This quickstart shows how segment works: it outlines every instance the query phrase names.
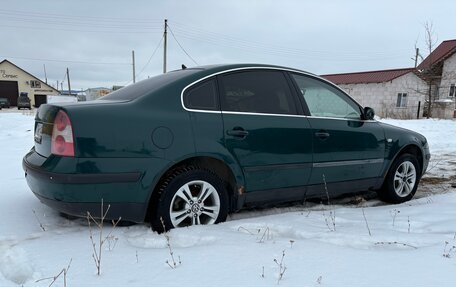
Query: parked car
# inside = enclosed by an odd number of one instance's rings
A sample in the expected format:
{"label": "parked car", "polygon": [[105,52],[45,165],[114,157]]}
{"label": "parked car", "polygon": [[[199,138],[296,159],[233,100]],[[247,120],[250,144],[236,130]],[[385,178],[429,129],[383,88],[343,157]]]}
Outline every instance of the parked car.
{"label": "parked car", "polygon": [[10,103],[8,98],[0,98],[0,109],[3,108],[10,108]]}
{"label": "parked car", "polygon": [[150,221],[155,230],[162,230],[162,219],[166,229],[199,224],[211,224],[224,221],[228,214],[246,206],[331,196],[369,190],[377,191],[381,199],[391,203],[400,203],[411,199],[415,194],[420,178],[426,170],[430,157],[428,145],[425,137],[415,132],[392,126],[374,120],[374,110],[361,106],[335,85],[315,75],[294,69],[273,66],[240,64],[190,68],[166,73],[123,88],[95,101],[81,103],[47,104],[41,105],[35,118],[35,144],[22,161],[29,187],[42,202],[64,213],[77,216],[85,216],[88,210],[93,216],[100,216],[100,203],[110,207],[107,218],[137,222]]}
{"label": "parked car", "polygon": [[27,109],[31,110],[31,103],[30,98],[29,98],[27,93],[22,92],[18,98],[17,104],[17,108],[19,109],[23,108],[27,108]]}

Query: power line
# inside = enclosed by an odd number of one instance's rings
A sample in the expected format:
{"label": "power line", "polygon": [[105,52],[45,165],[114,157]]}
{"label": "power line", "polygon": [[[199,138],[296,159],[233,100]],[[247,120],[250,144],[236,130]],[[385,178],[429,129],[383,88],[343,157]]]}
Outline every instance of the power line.
{"label": "power line", "polygon": [[85,61],[65,60],[50,59],[40,58],[36,58],[22,57],[10,56],[6,56],[2,55],[1,57],[5,58],[20,59],[25,60],[42,61],[53,62],[72,63],[81,64],[100,65],[130,65],[130,63],[116,62],[93,62]]}
{"label": "power line", "polygon": [[158,44],[153,52],[149,58],[147,62],[141,70],[137,75],[138,79],[140,77],[138,76],[142,74],[142,73],[149,64],[151,60],[158,50],[163,40],[163,38],[162,36]]}
{"label": "power line", "polygon": [[[161,45],[161,44],[163,40],[163,36],[162,36],[158,44],[149,58],[147,62],[143,67],[139,73],[135,76],[139,79],[139,77],[143,72],[149,64],[151,60],[158,50]],[[131,83],[133,81],[131,80],[124,85],[125,86]]]}
{"label": "power line", "polygon": [[[65,71],[63,78],[64,79],[60,82],[63,86],[63,84],[66,78],[67,74]],[[58,90],[58,87],[57,88]]]}
{"label": "power line", "polygon": [[153,24],[161,23],[162,19],[146,19],[130,18],[108,17],[90,16],[86,15],[82,16],[78,16],[66,14],[56,14],[36,12],[21,11],[17,10],[12,10],[0,9],[0,14],[6,15],[17,16],[27,16],[29,19],[30,17],[41,18],[45,17],[48,19],[52,18],[55,19],[67,19],[80,20],[82,19],[86,21],[91,21],[99,23],[100,21],[109,22],[119,23],[119,22],[143,24],[148,23],[155,23]]}
{"label": "power line", "polygon": [[174,39],[185,54],[198,66],[199,65],[189,54],[183,47],[177,39],[174,34],[170,26],[168,24],[168,27]]}
{"label": "power line", "polygon": [[[100,21],[94,22],[95,21],[77,20],[58,19],[54,19],[30,18],[24,19],[20,17],[12,16],[4,16],[3,14],[2,19],[3,20],[14,22],[25,23],[23,22],[46,24],[57,25],[66,26],[64,25],[77,26],[83,26],[107,28],[128,29],[132,28],[137,29],[157,29],[160,27],[156,24],[146,23],[147,24],[139,23],[113,23]],[[0,11],[0,15],[2,14]]]}
{"label": "power line", "polygon": [[208,43],[223,46],[230,46],[239,49],[259,50],[257,49],[266,50],[272,53],[282,54],[303,55],[311,56],[314,55],[320,55],[326,58],[329,55],[333,55],[337,59],[342,55],[358,59],[360,58],[385,56],[390,57],[404,51],[408,51],[408,49],[403,49],[391,51],[343,51],[339,50],[335,51],[314,50],[281,46],[247,40],[230,36],[228,35],[213,32],[185,24],[174,21],[172,22],[175,28],[176,33],[183,37],[190,39],[207,42]]}
{"label": "power line", "polygon": [[[161,28],[159,20],[148,20],[125,18],[117,18],[81,16],[75,16],[56,14],[26,12],[0,9],[0,20],[2,28],[36,29],[43,30],[57,30],[83,32],[122,33],[145,33],[158,32]],[[32,27],[26,24],[32,24]]]}
{"label": "power line", "polygon": [[204,42],[212,45],[245,51],[258,55],[259,53],[285,57],[291,57],[295,58],[298,57],[303,58],[324,60],[331,61],[364,61],[392,59],[399,58],[403,58],[403,54],[377,55],[364,54],[342,55],[335,53],[327,53],[315,51],[309,52],[302,50],[295,50],[279,48],[275,48],[267,46],[262,46],[249,44],[237,43],[229,41],[225,41],[222,39],[214,39],[205,37],[188,35],[190,33],[176,31],[176,35],[179,35],[180,37],[196,41],[199,43]]}
{"label": "power line", "polygon": [[[56,26],[48,27],[37,27],[25,26],[5,25],[1,25],[2,28],[24,29],[31,30],[29,29],[44,31],[42,30],[55,31],[59,31],[80,32],[99,33],[130,34],[148,34],[159,33],[160,29],[150,28],[152,29],[146,30],[148,29],[142,30],[103,30],[103,28],[99,30],[76,29],[72,29],[63,27],[54,27]],[[98,27],[93,27],[96,28]]]}

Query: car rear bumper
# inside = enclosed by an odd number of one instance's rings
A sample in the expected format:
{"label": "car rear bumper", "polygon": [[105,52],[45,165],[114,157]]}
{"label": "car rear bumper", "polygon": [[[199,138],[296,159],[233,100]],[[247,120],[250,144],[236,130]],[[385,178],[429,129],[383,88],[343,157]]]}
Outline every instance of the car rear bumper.
{"label": "car rear bumper", "polygon": [[[44,204],[52,208],[53,209],[68,215],[79,217],[87,217],[88,211],[93,218],[101,218],[101,203],[87,203],[65,202],[46,198],[36,193],[33,194]],[[110,220],[118,220],[119,218],[123,221],[134,222],[139,223],[144,222],[144,205],[136,203],[105,203],[104,201],[103,206],[104,213],[109,208],[105,219]]]}
{"label": "car rear bumper", "polygon": [[116,220],[121,216],[122,220],[134,222],[144,222],[147,208],[147,200],[138,199],[138,191],[141,187],[141,172],[77,173],[59,173],[45,168],[44,158],[39,155],[32,149],[23,159],[22,163],[27,183],[32,191],[39,199],[43,203],[63,213],[75,216],[85,217],[89,211],[94,217],[100,217],[101,205],[103,199],[105,209],[110,206],[106,219],[111,219]]}
{"label": "car rear bumper", "polygon": [[70,174],[50,172],[40,169],[34,166],[27,162],[26,158],[24,157],[22,165],[27,177],[30,176],[51,182],[61,184],[94,184],[111,183],[134,182],[138,181],[141,175],[141,172],[114,173],[81,174]]}

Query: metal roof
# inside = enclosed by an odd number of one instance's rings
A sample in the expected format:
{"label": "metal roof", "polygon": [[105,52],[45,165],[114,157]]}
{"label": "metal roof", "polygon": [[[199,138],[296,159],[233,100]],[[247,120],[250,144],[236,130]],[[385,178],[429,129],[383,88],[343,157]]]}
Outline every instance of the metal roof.
{"label": "metal roof", "polygon": [[408,73],[412,72],[415,68],[403,68],[399,69],[381,70],[372,71],[349,73],[335,74],[322,75],[320,76],[336,84],[350,84],[373,83],[379,83],[388,82]]}
{"label": "metal roof", "polygon": [[419,70],[424,70],[438,63],[456,53],[456,39],[452,40],[447,40],[442,42],[437,48],[433,50],[431,54],[423,60],[417,68]]}

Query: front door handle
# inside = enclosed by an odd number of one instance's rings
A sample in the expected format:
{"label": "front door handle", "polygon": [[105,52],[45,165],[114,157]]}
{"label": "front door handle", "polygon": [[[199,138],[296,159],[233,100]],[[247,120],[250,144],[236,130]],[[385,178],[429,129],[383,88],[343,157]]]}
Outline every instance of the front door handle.
{"label": "front door handle", "polygon": [[322,140],[324,140],[330,137],[330,135],[327,131],[321,130],[317,132],[316,131],[315,136],[318,138]]}
{"label": "front door handle", "polygon": [[230,136],[232,136],[241,138],[245,138],[249,133],[249,132],[240,127],[234,127],[233,129],[229,130],[227,130],[226,134]]}

